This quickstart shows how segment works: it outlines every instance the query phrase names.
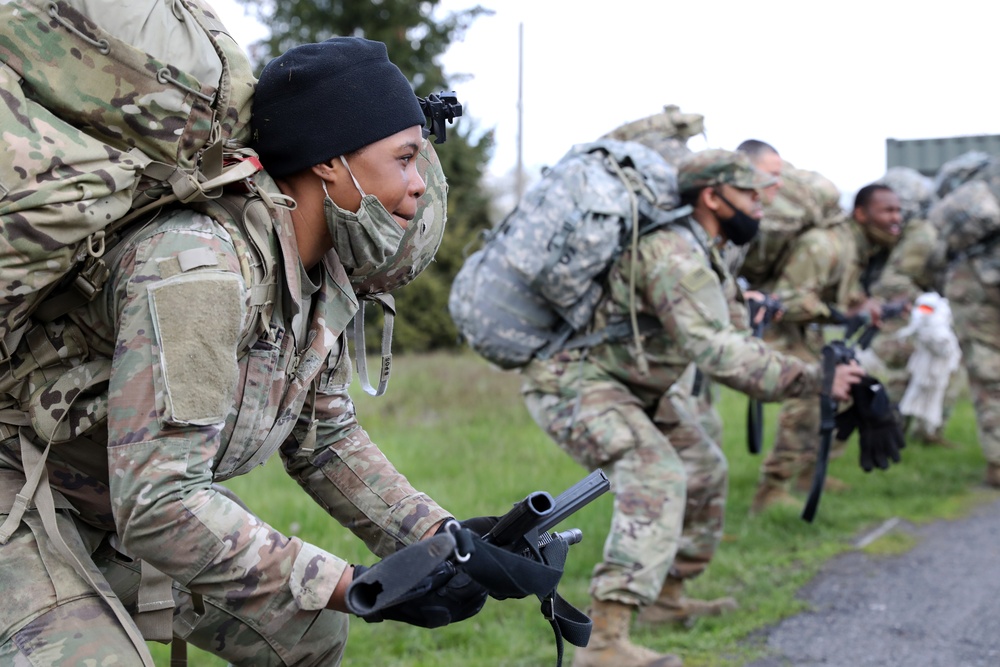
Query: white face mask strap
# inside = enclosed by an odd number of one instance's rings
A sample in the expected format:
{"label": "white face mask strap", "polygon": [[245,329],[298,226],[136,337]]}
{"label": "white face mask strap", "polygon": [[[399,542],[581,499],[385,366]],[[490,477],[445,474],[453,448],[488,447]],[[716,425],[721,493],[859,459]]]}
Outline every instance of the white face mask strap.
{"label": "white face mask strap", "polygon": [[367,196],[354,176],[344,156],[339,156],[342,163],[347,170],[351,178],[357,189],[362,196],[362,198]]}

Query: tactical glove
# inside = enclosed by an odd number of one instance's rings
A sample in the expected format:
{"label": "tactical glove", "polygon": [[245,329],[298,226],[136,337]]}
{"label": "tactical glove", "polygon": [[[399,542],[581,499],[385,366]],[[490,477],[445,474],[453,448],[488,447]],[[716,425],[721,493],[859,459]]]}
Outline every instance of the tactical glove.
{"label": "tactical glove", "polygon": [[838,440],[846,440],[856,428],[859,433],[860,455],[859,465],[865,472],[869,472],[875,467],[884,470],[888,468],[891,461],[897,463],[901,460],[899,451],[905,447],[903,435],[893,413],[892,408],[884,388],[878,380],[870,376],[865,376],[860,382],[851,387],[853,405],[847,410],[837,415],[836,420]]}
{"label": "tactical glove", "polygon": [[[442,563],[429,575],[416,584],[407,594],[404,600],[376,612],[361,617],[366,621],[374,623],[390,620],[426,628],[435,628],[464,620],[473,616],[481,610],[487,599],[487,590],[449,561]],[[354,578],[358,577],[371,568],[355,565]],[[376,563],[372,568],[378,568],[382,564]]]}

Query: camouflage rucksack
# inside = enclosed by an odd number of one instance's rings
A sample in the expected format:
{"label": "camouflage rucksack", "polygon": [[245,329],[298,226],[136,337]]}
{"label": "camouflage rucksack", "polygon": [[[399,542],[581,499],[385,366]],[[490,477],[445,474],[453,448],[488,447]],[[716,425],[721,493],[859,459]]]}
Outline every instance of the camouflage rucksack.
{"label": "camouflage rucksack", "polygon": [[220,195],[223,185],[246,178],[261,168],[251,152],[240,148],[247,135],[254,78],[246,56],[206,6],[195,0],[100,3],[86,0],[8,0],[0,4],[0,130],[7,150],[0,152],[0,334],[5,356],[16,346],[37,306],[53,291],[70,294],[69,282],[82,293],[79,302],[99,291],[108,273],[102,257],[128,223],[150,210],[174,201],[192,202]]}
{"label": "camouflage rucksack", "polygon": [[782,171],[782,185],[771,204],[764,207],[764,214],[758,234],[748,245],[739,274],[754,287],[761,287],[774,278],[788,257],[792,241],[807,230],[817,226],[832,226],[846,221],[846,215],[839,204],[840,194],[833,182],[816,172],[796,168],[785,162]]}
{"label": "camouflage rucksack", "polygon": [[503,368],[515,368],[568,347],[586,347],[602,341],[636,335],[635,318],[602,331],[589,331],[595,307],[604,293],[603,280],[611,263],[642,234],[668,224],[690,212],[690,207],[680,207],[675,168],[649,147],[633,142],[605,140],[576,145],[529,190],[515,209],[488,235],[484,247],[469,256],[454,280],[449,299],[449,312],[463,338],[483,357]]}
{"label": "camouflage rucksack", "polygon": [[[1000,160],[981,153],[985,157],[973,168],[958,174],[953,172],[947,181],[949,186],[941,190],[945,192],[944,196],[932,206],[928,217],[937,229],[945,245],[949,262],[971,260],[976,269],[983,275],[988,275],[987,283],[994,284],[1000,283],[1000,261],[995,250],[1000,240]],[[948,167],[962,158],[942,166],[942,173]]]}
{"label": "camouflage rucksack", "polygon": [[681,159],[692,152],[686,145],[687,139],[704,133],[704,118],[701,114],[683,113],[677,105],[665,105],[663,111],[622,125],[607,133],[601,138],[622,141],[628,141],[640,143],[656,151],[669,163],[676,166]]}

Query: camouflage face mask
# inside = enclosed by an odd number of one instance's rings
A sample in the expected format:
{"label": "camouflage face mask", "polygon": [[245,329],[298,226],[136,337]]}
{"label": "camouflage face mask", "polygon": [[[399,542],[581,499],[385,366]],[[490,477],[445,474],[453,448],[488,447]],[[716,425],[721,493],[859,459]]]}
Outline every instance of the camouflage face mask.
{"label": "camouflage face mask", "polygon": [[398,249],[405,230],[374,195],[365,194],[351,172],[342,155],[341,160],[362,196],[361,204],[357,212],[351,212],[341,208],[330,198],[325,182],[322,183],[325,196],[323,206],[327,225],[336,251],[349,277],[362,277],[379,270]]}

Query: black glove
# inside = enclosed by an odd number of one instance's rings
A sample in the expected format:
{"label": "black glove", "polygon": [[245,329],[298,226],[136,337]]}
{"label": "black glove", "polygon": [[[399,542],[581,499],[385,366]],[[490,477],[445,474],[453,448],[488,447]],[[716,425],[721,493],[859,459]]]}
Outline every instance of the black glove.
{"label": "black glove", "polygon": [[[449,561],[445,561],[433,572],[415,585],[407,594],[404,600],[374,613],[362,617],[366,622],[375,623],[385,620],[397,621],[424,628],[435,628],[464,620],[473,616],[481,610],[487,600],[487,590]],[[358,577],[370,568],[356,564],[353,577]],[[373,568],[381,566],[376,563]]]}
{"label": "black glove", "polygon": [[890,461],[897,463],[901,460],[899,451],[906,447],[902,431],[896,420],[889,400],[884,388],[878,380],[870,376],[864,376],[861,381],[851,387],[853,406],[836,417],[837,439],[846,440],[856,428],[859,432],[860,456],[859,464],[865,472],[869,472],[875,467],[885,470],[889,467]]}

